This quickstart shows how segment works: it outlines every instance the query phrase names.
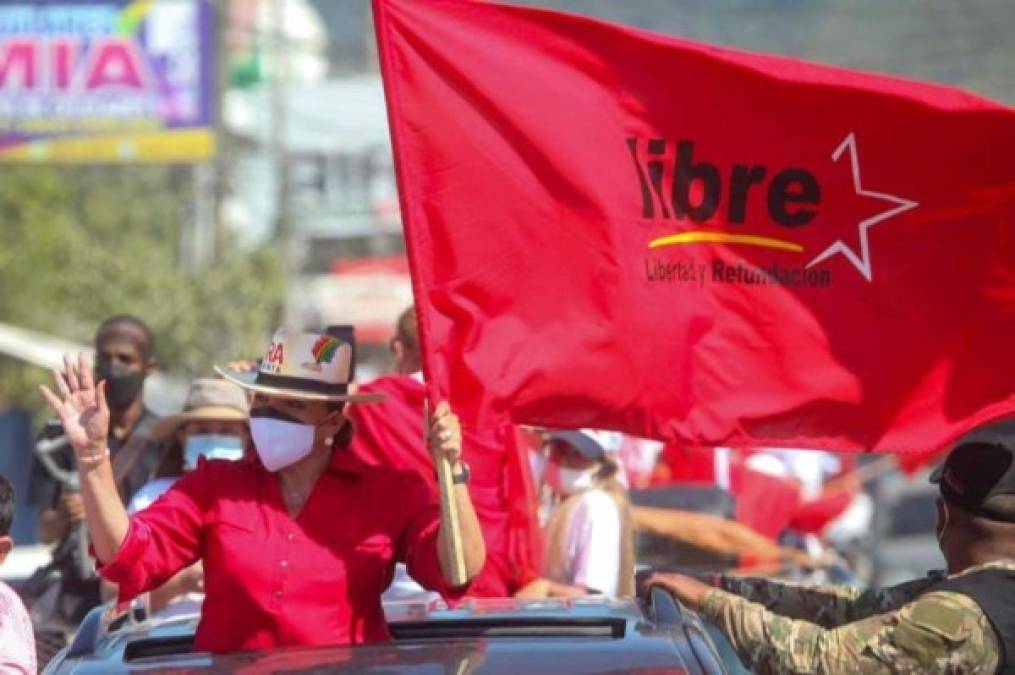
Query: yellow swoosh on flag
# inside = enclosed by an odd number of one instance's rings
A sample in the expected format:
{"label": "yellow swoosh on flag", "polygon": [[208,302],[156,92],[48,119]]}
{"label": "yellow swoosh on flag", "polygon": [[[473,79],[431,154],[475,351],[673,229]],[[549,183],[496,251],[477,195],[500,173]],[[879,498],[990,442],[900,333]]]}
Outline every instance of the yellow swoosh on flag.
{"label": "yellow swoosh on flag", "polygon": [[667,246],[700,243],[723,243],[745,245],[777,249],[798,253],[805,251],[803,246],[793,241],[755,235],[700,231],[692,231],[656,238],[649,242],[649,248],[658,248]]}

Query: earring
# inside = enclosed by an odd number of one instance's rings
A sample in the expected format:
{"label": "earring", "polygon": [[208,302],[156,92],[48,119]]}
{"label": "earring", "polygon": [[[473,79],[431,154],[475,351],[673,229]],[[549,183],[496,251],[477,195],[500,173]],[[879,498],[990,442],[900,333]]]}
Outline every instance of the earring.
{"label": "earring", "polygon": [[326,436],[325,441],[326,445],[329,446],[333,445],[334,440],[334,436]]}

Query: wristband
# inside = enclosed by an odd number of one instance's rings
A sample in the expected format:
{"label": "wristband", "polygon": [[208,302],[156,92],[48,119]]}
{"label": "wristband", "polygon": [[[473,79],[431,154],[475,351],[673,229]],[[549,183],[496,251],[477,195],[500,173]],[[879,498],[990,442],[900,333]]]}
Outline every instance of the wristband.
{"label": "wristband", "polygon": [[83,455],[77,455],[77,460],[79,467],[89,467],[96,466],[106,460],[110,456],[110,452],[108,446],[104,446],[102,451],[85,456]]}
{"label": "wristband", "polygon": [[457,473],[452,475],[452,483],[456,485],[467,484],[471,477],[471,471],[469,466],[463,461],[459,461],[459,466],[461,470]]}

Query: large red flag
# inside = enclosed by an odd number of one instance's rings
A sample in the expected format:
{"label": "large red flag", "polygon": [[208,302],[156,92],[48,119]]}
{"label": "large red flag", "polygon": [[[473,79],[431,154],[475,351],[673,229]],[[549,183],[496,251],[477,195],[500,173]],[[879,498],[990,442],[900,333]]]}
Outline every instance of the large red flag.
{"label": "large red flag", "polygon": [[938,447],[975,425],[1015,411],[1015,225],[1015,114],[1010,108],[952,89],[666,38],[565,14],[468,0],[373,0],[422,343],[433,397],[448,397],[464,420],[484,427],[503,419],[554,426],[610,428],[698,445],[778,445],[848,450],[921,451]]}

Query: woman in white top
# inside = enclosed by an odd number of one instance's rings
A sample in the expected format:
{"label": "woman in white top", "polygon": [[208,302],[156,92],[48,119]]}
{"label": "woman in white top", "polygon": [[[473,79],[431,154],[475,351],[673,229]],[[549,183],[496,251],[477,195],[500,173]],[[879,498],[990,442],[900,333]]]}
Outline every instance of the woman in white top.
{"label": "woman in white top", "polygon": [[629,597],[634,595],[634,551],[632,518],[626,489],[619,479],[619,465],[589,433],[580,431],[553,432],[549,437],[549,457],[544,473],[544,481],[552,490],[559,502],[550,514],[546,527],[547,554],[545,576],[551,581],[614,597]]}

